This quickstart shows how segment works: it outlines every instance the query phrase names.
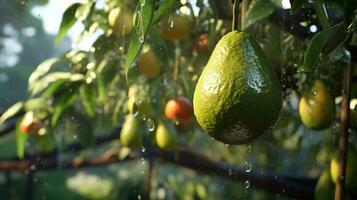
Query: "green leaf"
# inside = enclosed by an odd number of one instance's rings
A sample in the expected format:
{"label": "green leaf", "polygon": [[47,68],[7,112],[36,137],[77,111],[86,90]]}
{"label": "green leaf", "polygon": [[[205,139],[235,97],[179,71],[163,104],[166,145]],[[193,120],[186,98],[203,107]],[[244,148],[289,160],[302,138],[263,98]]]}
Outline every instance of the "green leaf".
{"label": "green leaf", "polygon": [[82,105],[83,105],[86,112],[90,117],[94,117],[95,113],[94,109],[95,107],[95,100],[94,89],[92,86],[93,85],[83,84],[80,87],[79,91],[81,99]]}
{"label": "green leaf", "polygon": [[58,44],[60,43],[65,35],[71,27],[75,24],[77,20],[75,17],[76,12],[78,7],[82,5],[83,4],[77,3],[76,3],[67,8],[62,17],[62,20],[60,26],[59,31],[55,39],[55,43]]}
{"label": "green leaf", "polygon": [[58,80],[51,83],[49,85],[44,91],[42,94],[43,97],[49,97],[57,93],[57,91],[63,89],[63,85],[68,81],[61,79],[63,80]]}
{"label": "green leaf", "polygon": [[[141,9],[140,15],[136,16],[136,18],[132,35],[131,34],[131,39],[126,57],[125,66],[124,66],[126,74],[127,79],[128,81],[128,75],[129,69],[131,65],[139,54],[145,42],[147,34],[151,26],[154,12],[154,4],[155,0],[145,0],[145,6],[140,6],[141,2],[138,3],[138,7]],[[136,14],[138,13],[137,11]]]}
{"label": "green leaf", "polygon": [[30,90],[31,95],[33,95],[33,96],[41,92],[48,87],[51,83],[61,80],[63,80],[67,82],[76,82],[84,80],[85,76],[82,74],[77,73],[73,74],[69,72],[54,72],[49,74],[48,74],[37,81],[37,82],[33,84],[31,89]]}
{"label": "green leaf", "polygon": [[357,8],[357,1],[355,0],[345,0],[344,3],[344,11],[345,21],[348,26],[352,21],[354,16],[355,16]]}
{"label": "green leaf", "polygon": [[303,6],[303,4],[307,2],[307,0],[290,0],[291,8],[291,12],[293,13],[297,10]]}
{"label": "green leaf", "polygon": [[161,20],[161,18],[171,11],[174,10],[175,10],[181,5],[179,1],[173,0],[167,0],[160,4],[159,8],[155,11],[152,24],[155,24]]}
{"label": "green leaf", "polygon": [[340,45],[343,40],[344,39],[339,39],[339,41],[334,41],[336,36],[334,35],[340,33],[342,28],[344,27],[342,23],[338,24],[338,25],[331,27],[316,34],[314,36],[310,41],[308,45],[306,52],[305,50],[304,61],[303,70],[307,72],[311,71],[313,68],[317,60],[319,59],[320,55],[324,56],[328,54]]}
{"label": "green leaf", "polygon": [[24,105],[24,103],[22,102],[18,102],[16,103],[9,108],[1,115],[0,120],[0,126],[3,125],[4,122],[8,119],[12,117],[17,114],[17,113],[23,109]]}
{"label": "green leaf", "polygon": [[347,40],[349,36],[347,32],[347,28],[345,27],[345,23],[341,23],[335,26],[335,29],[332,29],[331,37],[330,37],[322,51],[322,55],[325,56],[329,55],[332,52],[337,48],[344,44]]}
{"label": "green leaf", "polygon": [[46,60],[39,65],[38,66],[32,73],[29,78],[28,83],[28,88],[30,91],[33,87],[33,86],[38,80],[39,79],[47,73],[49,73],[48,72],[52,66],[60,60],[59,58],[52,58],[47,60]]}
{"label": "green leaf", "polygon": [[48,99],[46,98],[40,97],[38,98],[34,98],[27,101],[26,100],[24,107],[26,108],[24,109],[28,111],[30,110],[34,110],[48,107],[50,106],[48,102]]}
{"label": "green leaf", "polygon": [[249,6],[248,12],[247,12],[245,20],[245,27],[242,27],[245,29],[259,20],[260,20],[268,16],[272,13],[274,9],[274,5],[268,0],[254,0]]}
{"label": "green leaf", "polygon": [[116,61],[110,61],[107,59],[103,59],[98,66],[96,74],[97,74],[97,80],[96,78],[97,83],[98,95],[98,101],[102,103],[105,103],[107,97],[109,85],[113,82],[114,78],[118,75],[119,68],[118,70],[118,62]]}
{"label": "green leaf", "polygon": [[112,125],[115,126],[119,123],[120,117],[123,115],[122,110],[124,103],[124,99],[122,98],[123,99],[119,99],[116,104],[114,108],[113,114],[112,117]]}
{"label": "green leaf", "polygon": [[23,159],[25,154],[26,144],[26,143],[28,139],[28,134],[25,133],[21,131],[19,127],[21,122],[21,120],[18,120],[16,124],[16,143],[17,155],[19,159]]}
{"label": "green leaf", "polygon": [[56,105],[54,109],[54,112],[51,119],[51,126],[54,127],[57,123],[60,117],[66,108],[67,108],[73,104],[74,104],[78,97],[78,96],[72,89],[72,92],[65,93],[59,100],[59,101]]}

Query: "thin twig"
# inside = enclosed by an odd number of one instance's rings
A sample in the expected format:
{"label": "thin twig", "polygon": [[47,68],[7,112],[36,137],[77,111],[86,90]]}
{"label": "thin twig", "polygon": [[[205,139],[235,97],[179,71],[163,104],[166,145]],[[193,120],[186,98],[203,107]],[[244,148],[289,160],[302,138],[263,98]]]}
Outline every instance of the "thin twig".
{"label": "thin twig", "polygon": [[344,87],[343,100],[341,110],[341,132],[339,140],[339,157],[338,176],[335,188],[335,200],[343,200],[345,192],[346,167],[347,165],[348,143],[348,139],[350,123],[350,106],[351,88],[352,70],[352,66],[351,61],[345,70],[344,79]]}
{"label": "thin twig", "polygon": [[237,31],[238,29],[238,24],[239,12],[238,14],[239,8],[239,1],[241,0],[234,0],[233,6],[232,17],[232,31]]}

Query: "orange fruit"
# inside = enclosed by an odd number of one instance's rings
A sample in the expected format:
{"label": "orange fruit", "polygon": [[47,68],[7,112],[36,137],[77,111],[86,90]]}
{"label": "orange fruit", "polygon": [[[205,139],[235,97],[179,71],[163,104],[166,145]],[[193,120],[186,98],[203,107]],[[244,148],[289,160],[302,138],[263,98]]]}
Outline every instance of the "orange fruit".
{"label": "orange fruit", "polygon": [[165,114],[168,119],[171,120],[177,119],[180,123],[184,123],[188,121],[192,116],[193,114],[193,110],[191,101],[185,97],[181,96],[174,99],[170,100],[166,103],[165,110]]}
{"label": "orange fruit", "polygon": [[198,53],[200,53],[207,49],[208,47],[208,43],[209,43],[208,39],[208,35],[204,33],[199,36],[199,37],[196,41],[194,45],[194,51]]}
{"label": "orange fruit", "polygon": [[40,134],[40,130],[45,126],[34,116],[33,112],[27,112],[23,118],[19,126],[19,128],[21,132],[30,134],[34,135],[38,135]]}

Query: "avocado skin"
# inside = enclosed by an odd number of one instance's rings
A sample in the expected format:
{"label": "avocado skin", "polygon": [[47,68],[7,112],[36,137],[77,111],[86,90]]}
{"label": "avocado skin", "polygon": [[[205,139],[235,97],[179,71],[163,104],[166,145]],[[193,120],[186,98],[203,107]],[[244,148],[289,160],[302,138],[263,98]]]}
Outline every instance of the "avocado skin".
{"label": "avocado skin", "polygon": [[282,101],[280,84],[274,72],[258,44],[248,33],[233,31],[224,36],[217,44],[209,60],[200,77],[196,86],[193,101],[194,113],[201,128],[214,138],[222,142],[229,144],[245,144],[250,142],[262,135],[269,132],[279,117]]}

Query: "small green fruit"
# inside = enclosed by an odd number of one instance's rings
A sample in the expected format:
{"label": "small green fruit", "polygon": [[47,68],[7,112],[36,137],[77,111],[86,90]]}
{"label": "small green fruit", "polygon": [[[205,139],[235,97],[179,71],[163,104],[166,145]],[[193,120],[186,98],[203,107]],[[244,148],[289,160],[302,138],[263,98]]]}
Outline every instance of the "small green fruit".
{"label": "small green fruit", "polygon": [[[352,191],[356,189],[357,189],[357,153],[355,149],[351,147],[350,147],[348,151],[347,165],[346,170],[346,178],[345,180],[346,188]],[[330,165],[330,171],[333,182],[336,183],[337,181],[338,173],[339,159],[337,155],[337,153],[332,159]]]}
{"label": "small green fruit", "polygon": [[325,170],[319,178],[316,186],[315,187],[315,200],[333,200],[334,198],[334,188],[335,190],[334,184],[331,178],[330,172],[329,170]]}
{"label": "small green fruit", "polygon": [[299,112],[301,119],[305,126],[311,129],[316,130],[321,130],[329,127],[332,122],[334,118],[334,101],[332,97],[329,93],[324,83],[320,80],[316,80],[313,85],[305,94],[300,100],[299,107]]}
{"label": "small green fruit", "polygon": [[273,70],[270,66],[263,52],[255,40],[248,33],[233,31],[224,36],[217,44],[210,58],[199,79],[195,89],[193,101],[194,113],[201,128],[208,133],[214,138],[225,143],[232,144],[245,144],[264,134],[269,132],[279,117],[282,101],[280,84]]}
{"label": "small green fruit", "polygon": [[172,124],[166,120],[162,120],[161,122],[160,120],[158,127],[157,126],[156,139],[157,145],[161,148],[167,150],[174,150],[176,146],[178,138],[178,136],[175,129]]}
{"label": "small green fruit", "polygon": [[142,133],[142,129],[140,125],[140,120],[138,116],[133,116],[132,114],[128,114],[126,117],[121,130],[120,137],[120,143],[124,146],[131,147],[129,148],[134,148],[138,147],[142,145],[143,137]]}
{"label": "small green fruit", "polygon": [[124,6],[120,7],[119,7],[112,9],[109,13],[108,18],[108,22],[111,27],[113,27],[114,31],[116,32],[117,36],[124,36],[128,34],[132,31],[133,23],[133,14],[131,10]]}

